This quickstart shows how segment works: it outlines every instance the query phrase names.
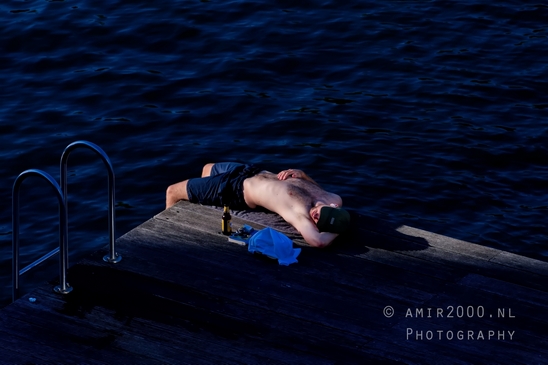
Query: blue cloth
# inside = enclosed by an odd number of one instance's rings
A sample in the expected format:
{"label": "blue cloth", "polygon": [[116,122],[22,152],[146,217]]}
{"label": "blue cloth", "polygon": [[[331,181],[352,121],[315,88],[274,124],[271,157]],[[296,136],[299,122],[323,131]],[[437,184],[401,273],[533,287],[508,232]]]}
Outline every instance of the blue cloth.
{"label": "blue cloth", "polygon": [[243,164],[230,162],[214,163],[209,177],[189,179],[187,183],[187,194],[190,202],[197,203],[204,205],[220,206],[227,205],[232,209],[237,210],[244,210],[249,208],[245,202],[243,191],[243,181],[248,178],[254,176],[262,170],[252,165]]}
{"label": "blue cloth", "polygon": [[268,227],[252,235],[248,243],[248,252],[259,252],[273,259],[278,259],[279,264],[287,266],[287,265],[298,262],[296,258],[301,253],[301,248],[293,249],[293,242],[285,235],[269,227]]}

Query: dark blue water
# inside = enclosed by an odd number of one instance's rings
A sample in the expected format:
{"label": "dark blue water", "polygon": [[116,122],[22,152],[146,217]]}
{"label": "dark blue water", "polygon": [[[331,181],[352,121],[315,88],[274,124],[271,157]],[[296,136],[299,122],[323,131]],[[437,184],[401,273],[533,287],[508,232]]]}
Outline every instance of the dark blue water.
{"label": "dark blue water", "polygon": [[[548,4],[537,1],[417,1],[267,1],[33,0],[10,1],[0,4],[0,249],[1,298],[9,298],[11,257],[11,189],[17,174],[29,168],[39,168],[59,179],[58,164],[63,149],[76,139],[98,143],[112,159],[117,179],[117,237],[164,209],[165,188],[170,184],[199,174],[204,163],[221,160],[251,161],[274,171],[289,167],[302,168],[327,189],[341,194],[346,205],[372,216],[544,260],[548,260],[548,238],[545,221],[548,210],[548,96]],[[90,150],[76,150],[69,160],[69,241],[72,261],[107,244],[107,176],[102,163]],[[57,246],[57,203],[48,186],[34,177],[22,184],[21,255],[26,263]],[[21,281],[46,281],[57,273],[54,259],[47,269]]]}

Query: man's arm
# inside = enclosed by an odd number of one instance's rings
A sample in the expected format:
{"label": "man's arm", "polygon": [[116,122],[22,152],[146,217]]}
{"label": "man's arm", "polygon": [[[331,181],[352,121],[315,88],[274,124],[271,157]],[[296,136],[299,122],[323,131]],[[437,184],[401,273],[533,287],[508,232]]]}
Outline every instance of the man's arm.
{"label": "man's arm", "polygon": [[326,247],[331,244],[334,239],[338,236],[338,234],[329,232],[320,232],[314,223],[306,217],[302,216],[300,217],[296,217],[295,221],[289,223],[293,225],[300,233],[303,237],[306,242],[311,246],[321,248]]}
{"label": "man's arm", "polygon": [[278,176],[277,174],[279,180],[285,180],[289,178],[297,178],[301,179],[306,180],[318,186],[321,186],[301,170],[297,169],[287,169],[289,170],[284,170],[278,173]]}

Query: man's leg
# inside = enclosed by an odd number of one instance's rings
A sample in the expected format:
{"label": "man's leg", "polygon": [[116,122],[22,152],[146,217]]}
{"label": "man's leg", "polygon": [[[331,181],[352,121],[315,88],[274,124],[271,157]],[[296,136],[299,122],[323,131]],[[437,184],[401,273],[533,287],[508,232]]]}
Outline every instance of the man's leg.
{"label": "man's leg", "polygon": [[[190,193],[194,196],[193,199],[198,199],[200,202],[206,196],[210,195],[210,189],[207,185],[211,182],[215,184],[218,179],[207,179],[229,171],[241,165],[240,163],[226,162],[219,163],[209,163],[203,166],[202,175],[205,184],[202,189],[202,183],[198,183],[199,179],[193,179],[193,185],[191,185],[195,191]],[[188,194],[187,186],[189,179],[169,186],[166,192],[166,210],[180,200],[190,200]],[[211,203],[215,202],[212,196],[208,198]],[[204,192],[205,196],[201,193]]]}
{"label": "man's leg", "polygon": [[166,195],[166,209],[167,209],[174,205],[177,201],[182,200],[189,200],[187,190],[187,184],[188,180],[186,180],[181,182],[171,185],[167,188]]}
{"label": "man's leg", "polygon": [[[167,188],[166,195],[166,209],[174,205],[177,201],[182,200],[189,200],[188,195],[187,188],[188,178],[187,180],[171,185]],[[209,163],[204,165],[201,177],[206,177],[210,176],[212,167],[213,167],[214,163]]]}

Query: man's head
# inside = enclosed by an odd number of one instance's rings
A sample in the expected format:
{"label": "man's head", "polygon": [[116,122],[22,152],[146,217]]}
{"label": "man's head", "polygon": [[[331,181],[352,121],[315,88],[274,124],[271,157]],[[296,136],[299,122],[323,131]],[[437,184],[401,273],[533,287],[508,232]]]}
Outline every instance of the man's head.
{"label": "man's head", "polygon": [[315,206],[311,211],[311,215],[319,230],[321,232],[342,233],[348,229],[350,222],[350,214],[344,209],[329,205]]}

